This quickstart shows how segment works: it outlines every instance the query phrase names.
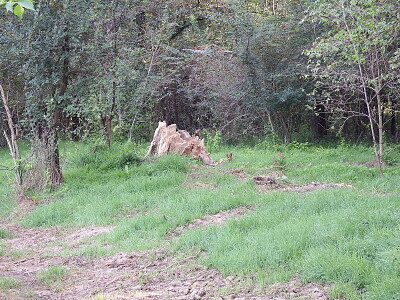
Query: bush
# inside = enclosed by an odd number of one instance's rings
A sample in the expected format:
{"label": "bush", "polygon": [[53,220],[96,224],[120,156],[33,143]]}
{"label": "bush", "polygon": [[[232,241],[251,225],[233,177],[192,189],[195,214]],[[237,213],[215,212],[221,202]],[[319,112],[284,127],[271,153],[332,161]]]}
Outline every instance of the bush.
{"label": "bush", "polygon": [[203,131],[205,138],[205,142],[208,152],[216,152],[220,151],[221,147],[221,140],[222,142],[221,132],[214,127],[214,129],[213,130],[209,130],[205,129]]}

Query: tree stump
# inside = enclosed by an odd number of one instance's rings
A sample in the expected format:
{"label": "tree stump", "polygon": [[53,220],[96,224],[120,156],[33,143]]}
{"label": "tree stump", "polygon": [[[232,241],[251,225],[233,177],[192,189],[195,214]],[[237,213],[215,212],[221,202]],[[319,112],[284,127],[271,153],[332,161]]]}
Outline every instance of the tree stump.
{"label": "tree stump", "polygon": [[159,122],[159,125],[155,131],[155,133],[146,157],[150,155],[155,155],[160,156],[165,154],[174,153],[200,159],[206,165],[211,166],[215,166],[223,162],[223,160],[217,163],[211,157],[205,148],[204,139],[201,139],[197,136],[192,136],[185,130],[177,130],[176,123],[168,126],[165,121],[163,122]]}

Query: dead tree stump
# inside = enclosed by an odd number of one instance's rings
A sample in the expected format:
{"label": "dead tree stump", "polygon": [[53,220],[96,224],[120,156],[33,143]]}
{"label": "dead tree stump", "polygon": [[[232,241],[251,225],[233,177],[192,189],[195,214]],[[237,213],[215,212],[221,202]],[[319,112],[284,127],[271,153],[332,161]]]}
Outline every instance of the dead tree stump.
{"label": "dead tree stump", "polygon": [[191,136],[186,130],[177,130],[176,124],[174,124],[167,126],[166,122],[159,122],[159,125],[155,131],[155,133],[146,157],[150,155],[155,155],[160,156],[165,154],[174,153],[188,156],[194,158],[200,158],[205,165],[214,166],[223,162],[223,160],[217,163],[211,157],[205,148],[204,139],[200,139],[198,136]]}

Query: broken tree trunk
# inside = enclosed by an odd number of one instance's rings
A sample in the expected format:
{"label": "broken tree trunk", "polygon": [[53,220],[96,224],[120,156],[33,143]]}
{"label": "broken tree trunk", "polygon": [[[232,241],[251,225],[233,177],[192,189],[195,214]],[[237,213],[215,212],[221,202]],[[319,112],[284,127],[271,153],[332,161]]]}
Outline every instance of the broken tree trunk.
{"label": "broken tree trunk", "polygon": [[194,158],[200,158],[205,165],[211,166],[215,166],[222,162],[223,160],[217,163],[210,157],[205,148],[204,140],[199,138],[198,136],[192,136],[185,130],[177,130],[176,124],[174,124],[167,126],[166,122],[159,122],[159,125],[156,130],[151,144],[146,157],[150,155],[156,155],[160,156],[165,154],[174,153],[188,156]]}

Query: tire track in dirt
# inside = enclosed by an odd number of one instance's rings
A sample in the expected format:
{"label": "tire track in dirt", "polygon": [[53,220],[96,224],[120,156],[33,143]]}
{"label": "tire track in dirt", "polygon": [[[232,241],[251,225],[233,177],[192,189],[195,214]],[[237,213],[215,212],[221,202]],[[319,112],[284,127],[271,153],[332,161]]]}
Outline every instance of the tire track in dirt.
{"label": "tire track in dirt", "polygon": [[199,219],[194,220],[194,221],[178,227],[172,230],[167,238],[170,239],[174,237],[177,237],[183,234],[187,230],[195,228],[204,227],[211,225],[216,225],[221,226],[229,220],[233,219],[237,219],[241,217],[246,213],[254,209],[253,204],[248,206],[243,206],[232,209],[219,212],[215,214],[207,215]]}
{"label": "tire track in dirt", "polygon": [[[112,232],[113,227],[89,227],[76,230],[58,227],[44,228],[25,228],[2,221],[0,225],[13,233],[13,237],[4,240],[6,246],[5,255],[0,256],[0,275],[17,279],[21,284],[13,289],[0,291],[0,299],[15,300],[38,299],[50,300],[97,299],[134,299],[297,299],[327,299],[327,288],[319,285],[303,284],[295,279],[286,284],[276,285],[271,290],[263,291],[258,289],[253,281],[248,278],[231,276],[225,277],[216,269],[200,265],[197,260],[202,254],[191,254],[183,258],[169,254],[166,249],[159,249],[129,253],[120,253],[90,260],[80,256],[61,257],[60,252],[65,244],[77,248],[84,245],[90,239],[100,234]],[[186,230],[215,224],[222,225],[228,220],[240,217],[252,210],[252,206],[240,207],[210,215],[176,228],[165,238],[169,241],[183,234]],[[53,286],[44,285],[37,280],[37,272],[54,265],[60,265],[66,267],[66,277],[62,280],[61,285]]]}

